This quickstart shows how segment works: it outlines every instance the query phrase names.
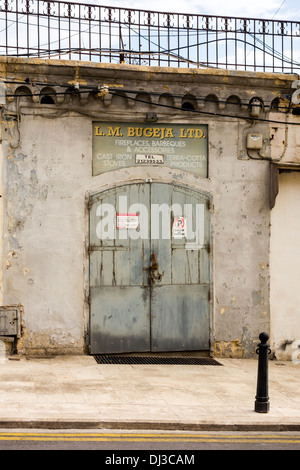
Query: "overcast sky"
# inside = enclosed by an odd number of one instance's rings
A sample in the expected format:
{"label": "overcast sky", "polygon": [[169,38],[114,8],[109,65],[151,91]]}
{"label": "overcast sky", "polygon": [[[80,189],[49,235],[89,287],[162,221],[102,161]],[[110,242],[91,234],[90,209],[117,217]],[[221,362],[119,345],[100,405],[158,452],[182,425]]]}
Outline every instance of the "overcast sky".
{"label": "overcast sky", "polygon": [[86,3],[97,4],[105,6],[112,6],[146,10],[171,12],[182,13],[201,14],[223,16],[230,16],[273,19],[300,21],[300,0],[187,0],[153,0],[149,1],[141,0],[90,0],[86,1],[77,0],[78,3]]}

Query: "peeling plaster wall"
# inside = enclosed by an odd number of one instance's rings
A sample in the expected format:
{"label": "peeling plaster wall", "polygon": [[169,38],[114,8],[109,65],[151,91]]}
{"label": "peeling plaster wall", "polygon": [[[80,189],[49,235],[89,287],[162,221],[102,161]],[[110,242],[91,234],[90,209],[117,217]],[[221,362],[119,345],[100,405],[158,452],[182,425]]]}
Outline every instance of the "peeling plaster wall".
{"label": "peeling plaster wall", "polygon": [[300,229],[299,205],[300,193],[300,172],[294,171],[285,171],[279,175],[279,190],[275,206],[272,211],[271,218],[270,274],[271,278],[270,306],[271,310],[271,349],[278,360],[290,360],[295,355],[296,360],[299,361],[300,327],[300,297],[299,290],[300,268],[300,241],[299,237]]}
{"label": "peeling plaster wall", "polygon": [[237,128],[240,124],[231,124],[230,128],[226,126],[216,126],[216,132],[209,135],[212,140],[217,139],[223,143],[222,157],[212,157],[211,166],[211,177],[214,182],[214,267],[215,311],[214,321],[215,355],[238,357],[251,357],[257,344],[257,339],[260,332],[269,329],[269,207],[268,203],[269,177],[269,162],[237,159],[238,144],[237,139]]}
{"label": "peeling plaster wall", "polygon": [[[77,351],[83,351],[85,323],[84,304],[85,234],[87,229],[85,215],[85,194],[84,187],[90,175],[90,160],[84,156],[90,154],[89,135],[91,131],[88,120],[80,119],[68,119],[51,120],[26,117],[20,125],[21,141],[20,146],[13,151],[8,140],[6,144],[7,157],[5,203],[5,243],[7,247],[6,265],[4,283],[4,304],[22,304],[24,308],[25,331],[19,346],[34,349],[53,350],[73,349]],[[67,131],[71,123],[72,128],[71,132]]]}
{"label": "peeling plaster wall", "polygon": [[[4,215],[3,212],[3,168],[5,159],[3,151],[2,140],[2,134],[0,137],[0,196],[1,194],[0,201],[0,261],[1,259],[0,268],[0,304],[3,305],[3,266],[4,254],[3,249],[4,251],[3,243],[4,239],[3,220]],[[1,133],[1,124],[0,126],[0,135]]]}
{"label": "peeling plaster wall", "polygon": [[91,174],[91,122],[88,118],[73,116],[56,119],[23,118],[20,125],[21,141],[20,147],[13,152],[6,142],[7,162],[6,211],[5,215],[7,256],[4,282],[5,304],[22,304],[24,308],[24,333],[18,349],[33,353],[79,352],[84,350],[84,339],[88,321],[88,313],[85,296],[88,285],[86,280],[88,265],[86,246],[88,230],[85,197],[87,193],[100,190],[116,183],[144,180],[149,177],[155,180],[185,183],[213,194],[213,257],[214,263],[213,278],[215,297],[212,330],[215,354],[220,356],[249,357],[253,352],[259,333],[268,328],[269,317],[268,294],[269,281],[268,275],[269,228],[268,191],[268,163],[237,159],[239,123],[210,123],[210,179],[206,180],[177,170],[135,168],[113,172],[93,178]]}
{"label": "peeling plaster wall", "polygon": [[[21,99],[21,121],[10,120],[2,121],[3,147],[3,218],[4,224],[3,255],[3,304],[21,304],[24,308],[22,337],[18,342],[18,351],[33,354],[79,353],[85,351],[85,335],[88,329],[89,311],[87,299],[88,287],[88,195],[121,184],[144,181],[149,178],[159,182],[179,183],[212,194],[212,218],[213,243],[212,250],[212,277],[213,289],[211,331],[212,352],[217,356],[238,357],[253,357],[260,332],[270,330],[269,299],[270,280],[269,275],[270,211],[269,201],[270,164],[268,160],[249,158],[245,145],[247,132],[262,132],[267,139],[269,132],[268,124],[253,124],[246,120],[169,112],[164,114],[154,106],[139,103],[136,108],[124,98],[111,103],[106,97],[101,103],[88,99],[75,105],[67,103],[60,113],[59,106],[32,104],[26,97]],[[183,171],[159,167],[137,167],[122,169],[92,177],[92,120],[106,120],[143,121],[146,111],[154,110],[162,113],[159,117],[161,122],[209,124],[209,178],[205,179]],[[232,74],[225,83],[225,77],[210,77],[207,84],[202,70],[200,83],[187,71],[188,80],[193,80],[194,84],[184,83],[184,73],[173,82],[177,93],[183,95],[195,87],[195,94],[205,94],[212,88],[214,79],[218,81],[214,90],[229,96],[238,95],[239,91],[250,97],[259,92],[262,81],[253,89],[245,89],[249,77]],[[118,80],[126,79],[128,88],[152,89],[157,92],[165,92],[171,77],[158,70],[150,76],[141,68],[139,82],[136,73],[119,70]],[[55,63],[56,80],[69,81],[74,69]],[[99,73],[114,74],[115,70],[102,68],[88,69],[91,74]],[[222,108],[211,102],[205,109],[213,112]],[[261,92],[274,96],[275,92],[269,83],[269,89]],[[46,76],[52,69],[43,64],[43,72]],[[236,114],[236,107],[226,109]],[[55,76],[49,76],[49,81],[55,82]],[[36,64],[29,64],[33,71]],[[14,103],[8,106],[14,110]]]}

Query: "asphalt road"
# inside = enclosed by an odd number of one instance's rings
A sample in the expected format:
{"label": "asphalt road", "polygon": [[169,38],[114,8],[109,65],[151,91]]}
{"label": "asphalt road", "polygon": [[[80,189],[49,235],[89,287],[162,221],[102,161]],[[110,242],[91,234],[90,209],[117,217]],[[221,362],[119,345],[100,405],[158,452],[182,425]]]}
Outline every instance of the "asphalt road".
{"label": "asphalt road", "polygon": [[0,450],[102,450],[99,463],[116,466],[120,464],[135,468],[142,468],[147,465],[158,466],[171,465],[192,466],[200,463],[200,456],[198,451],[203,450],[300,450],[300,432],[202,432],[160,431],[80,430],[18,430],[0,429]]}

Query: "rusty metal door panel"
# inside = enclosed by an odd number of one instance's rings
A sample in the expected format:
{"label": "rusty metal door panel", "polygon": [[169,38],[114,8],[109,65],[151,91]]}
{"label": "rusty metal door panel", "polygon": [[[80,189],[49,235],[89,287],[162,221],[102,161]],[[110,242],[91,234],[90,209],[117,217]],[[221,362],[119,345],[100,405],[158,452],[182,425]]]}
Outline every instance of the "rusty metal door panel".
{"label": "rusty metal door panel", "polygon": [[[90,319],[91,353],[107,353],[149,350],[150,298],[150,292],[148,286],[148,268],[150,261],[150,244],[149,233],[143,240],[134,234],[135,230],[118,228],[118,214],[122,214],[135,209],[134,205],[137,201],[145,207],[149,206],[150,192],[149,186],[141,184],[125,186],[104,192],[91,198],[90,205]],[[140,214],[140,220],[148,226],[148,220],[144,221],[145,214]]]}
{"label": "rusty metal door panel", "polygon": [[149,288],[135,286],[119,287],[115,287],[95,288],[91,288],[91,353],[94,354],[137,351],[140,352],[149,351],[150,347],[149,341],[150,301]]}
{"label": "rusty metal door panel", "polygon": [[[168,219],[170,226],[170,238],[159,237],[151,240],[151,253],[156,259],[159,276],[151,287],[151,347],[153,351],[190,350],[204,350],[209,348],[209,329],[210,257],[209,253],[210,239],[210,227],[208,199],[199,193],[185,188],[169,185],[153,184],[151,190],[151,204],[160,205],[166,203],[171,210]],[[185,236],[175,237],[172,229],[175,218],[179,217],[185,218],[186,228]],[[165,220],[168,214],[164,214]]]}
{"label": "rusty metal door panel", "polygon": [[167,285],[155,288],[151,300],[151,347],[152,351],[174,351],[205,350],[209,349],[209,310],[208,305],[209,287],[196,285]]}
{"label": "rusty metal door panel", "polygon": [[173,213],[171,209],[172,203],[172,185],[153,183],[155,184],[151,184],[151,256],[156,255],[159,259],[158,263],[160,267],[163,267],[160,272],[163,272],[163,282],[166,284],[171,284],[172,280],[172,248],[171,244],[172,222]]}
{"label": "rusty metal door panel", "polygon": [[[210,223],[208,198],[202,194],[179,186],[159,183],[127,185],[92,196],[90,203],[90,290],[91,311],[90,324],[92,353],[109,353],[143,351],[201,350],[209,348],[210,276]],[[118,214],[129,212],[138,215],[138,227],[127,229],[121,228],[117,218]],[[185,219],[186,231],[174,234],[174,221]],[[108,227],[108,215],[110,210],[113,223]]]}

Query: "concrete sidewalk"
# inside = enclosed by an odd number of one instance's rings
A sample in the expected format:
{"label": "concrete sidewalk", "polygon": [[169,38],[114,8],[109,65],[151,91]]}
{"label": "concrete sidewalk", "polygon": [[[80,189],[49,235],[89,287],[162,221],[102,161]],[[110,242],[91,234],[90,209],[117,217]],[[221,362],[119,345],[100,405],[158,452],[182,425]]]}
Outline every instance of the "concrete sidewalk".
{"label": "concrete sidewalk", "polygon": [[0,366],[0,428],[18,428],[22,427],[58,429],[73,428],[157,429],[198,430],[300,430],[300,366],[289,362],[269,361],[269,384],[270,412],[265,414],[256,413],[254,409],[257,375],[257,360],[237,359],[218,359],[222,366],[203,365],[199,366],[173,365],[99,365],[92,356],[61,356],[50,358],[7,358]]}

